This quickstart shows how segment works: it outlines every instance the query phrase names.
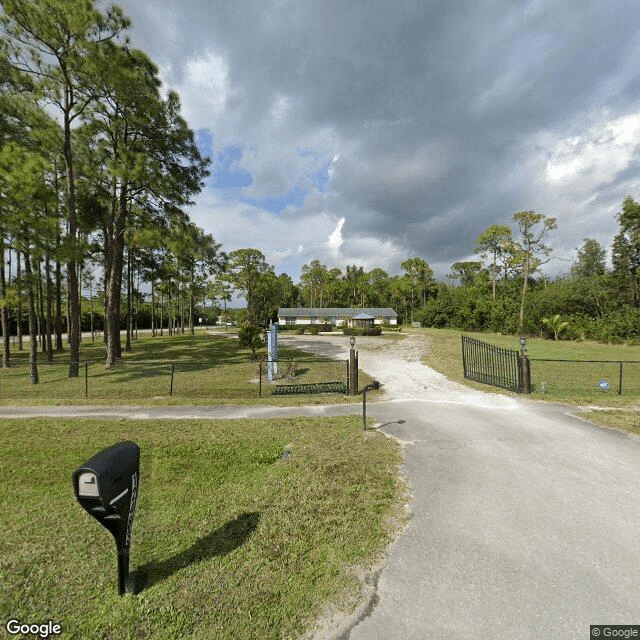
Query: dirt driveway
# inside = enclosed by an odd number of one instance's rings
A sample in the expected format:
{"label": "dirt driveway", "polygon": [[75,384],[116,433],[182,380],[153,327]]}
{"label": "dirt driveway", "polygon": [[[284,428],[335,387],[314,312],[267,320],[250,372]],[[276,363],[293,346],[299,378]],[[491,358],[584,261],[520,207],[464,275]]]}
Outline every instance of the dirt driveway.
{"label": "dirt driveway", "polygon": [[[414,334],[390,334],[389,338],[384,337],[357,337],[356,350],[359,354],[359,367],[373,377],[382,383],[388,400],[428,400],[478,406],[514,408],[516,401],[512,398],[496,393],[477,391],[449,380],[423,363],[422,359],[429,350],[431,343],[427,337]],[[280,334],[281,344],[295,346],[318,355],[344,359],[349,357],[349,336],[339,335],[303,336]]]}

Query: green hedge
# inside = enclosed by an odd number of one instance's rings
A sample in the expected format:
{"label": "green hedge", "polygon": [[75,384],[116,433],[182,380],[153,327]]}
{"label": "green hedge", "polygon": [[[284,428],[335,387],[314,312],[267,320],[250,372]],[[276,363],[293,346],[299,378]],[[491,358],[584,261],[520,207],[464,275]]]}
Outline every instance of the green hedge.
{"label": "green hedge", "polygon": [[378,326],[374,326],[372,327],[343,327],[342,330],[344,335],[363,336],[378,336],[382,334],[382,329]]}
{"label": "green hedge", "polygon": [[328,323],[323,323],[319,324],[305,324],[287,325],[279,324],[279,331],[291,331],[302,334],[305,333],[311,333],[316,336],[318,332],[329,332],[334,330],[334,327]]}

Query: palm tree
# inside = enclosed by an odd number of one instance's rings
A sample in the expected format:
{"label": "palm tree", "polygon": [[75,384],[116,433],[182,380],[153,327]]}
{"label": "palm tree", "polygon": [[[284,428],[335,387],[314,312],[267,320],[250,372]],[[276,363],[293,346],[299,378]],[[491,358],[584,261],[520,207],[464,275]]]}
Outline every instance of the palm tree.
{"label": "palm tree", "polygon": [[554,333],[554,340],[558,340],[558,336],[570,323],[566,321],[561,321],[559,313],[550,318],[543,318],[542,323],[549,327]]}

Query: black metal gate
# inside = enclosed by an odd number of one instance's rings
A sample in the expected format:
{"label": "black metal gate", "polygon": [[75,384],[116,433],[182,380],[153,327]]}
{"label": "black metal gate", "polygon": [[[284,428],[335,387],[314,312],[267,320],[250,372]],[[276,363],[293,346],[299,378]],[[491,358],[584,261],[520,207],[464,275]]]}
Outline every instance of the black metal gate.
{"label": "black metal gate", "polygon": [[464,372],[464,377],[479,382],[499,387],[519,393],[525,392],[522,377],[522,370],[521,355],[518,351],[500,347],[472,338],[462,335],[462,353]]}

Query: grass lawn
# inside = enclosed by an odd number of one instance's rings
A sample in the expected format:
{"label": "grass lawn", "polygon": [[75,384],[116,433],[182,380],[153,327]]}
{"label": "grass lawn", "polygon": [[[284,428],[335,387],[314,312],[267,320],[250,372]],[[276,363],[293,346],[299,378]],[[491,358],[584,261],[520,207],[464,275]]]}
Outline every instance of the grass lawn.
{"label": "grass lawn", "polygon": [[[377,560],[406,521],[406,491],[398,475],[402,455],[398,444],[376,432],[363,433],[359,417],[243,420],[239,421],[0,420],[3,535],[1,541],[0,619],[36,623],[52,620],[62,625],[63,637],[89,639],[274,639],[298,637],[322,614],[328,602],[348,610],[360,594],[359,574]],[[131,570],[142,569],[148,575],[149,585],[138,595],[117,596],[116,550],[112,537],[74,501],[71,472],[100,449],[129,438],[141,446],[140,492],[133,530]]]}
{"label": "grass lawn", "polygon": [[[220,331],[198,331],[195,335],[155,336],[141,333],[139,339],[132,341],[132,352],[123,352],[122,361],[110,369],[104,367],[104,347],[101,341],[83,338],[79,378],[68,378],[68,351],[54,355],[54,364],[45,364],[45,355],[39,354],[39,385],[29,384],[28,352],[13,352],[11,369],[0,369],[0,403],[9,404],[132,404],[162,406],[170,405],[255,404],[288,405],[337,403],[359,401],[359,397],[351,398],[335,393],[292,396],[272,396],[273,386],[267,380],[266,364],[262,366],[262,377],[258,362],[253,361],[249,350],[239,349],[236,335]],[[282,367],[293,371],[292,379],[275,381],[301,385],[320,382],[346,381],[346,362],[311,357],[307,352],[284,347],[279,350]],[[368,384],[372,380],[361,372],[361,385]],[[263,350],[257,354],[265,356],[267,351]]]}
{"label": "grass lawn", "polygon": [[[542,394],[539,383],[529,398],[536,400],[556,402],[581,406],[593,406],[609,408],[605,410],[580,413],[581,417],[595,423],[640,435],[640,365],[626,365],[622,396],[616,393],[618,378],[619,365],[581,364],[554,365],[565,367],[564,371],[569,389],[551,387]],[[527,338],[527,350],[531,360],[532,380],[534,384],[551,371],[552,363],[536,363],[535,359],[635,361],[640,361],[640,346],[610,345],[587,341],[557,341],[534,338]],[[412,328],[405,331],[424,335],[430,339],[431,345],[424,357],[425,363],[451,379],[476,389],[495,392],[518,397],[518,394],[464,379],[461,352],[461,332],[447,329]],[[464,333],[469,336],[506,348],[519,350],[519,337],[494,334]],[[603,393],[597,386],[599,378],[607,378],[612,384],[612,389]]]}
{"label": "grass lawn", "polygon": [[[619,369],[618,361],[640,361],[640,346],[609,345],[593,342],[555,341],[536,338],[527,338],[527,352],[532,361],[531,368],[534,390],[530,397],[534,399],[582,405],[594,404],[611,407],[640,405],[640,364],[626,364],[622,396],[617,394],[618,375]],[[461,331],[423,328],[406,330],[427,336],[432,344],[424,359],[425,363],[452,379],[474,388],[488,390],[486,385],[464,379],[461,352]],[[563,365],[559,380],[565,382],[567,388],[549,385],[546,393],[542,393],[539,382],[551,368],[549,363],[535,362],[536,359],[580,360],[603,360],[616,361],[616,365],[595,364]],[[519,350],[519,338],[515,336],[463,332],[468,336],[505,348]],[[596,386],[601,377],[611,381],[612,389],[604,393]]]}
{"label": "grass lawn", "polygon": [[640,411],[607,409],[603,409],[586,412],[580,412],[579,417],[594,423],[616,429],[626,431],[633,434],[640,435]]}

